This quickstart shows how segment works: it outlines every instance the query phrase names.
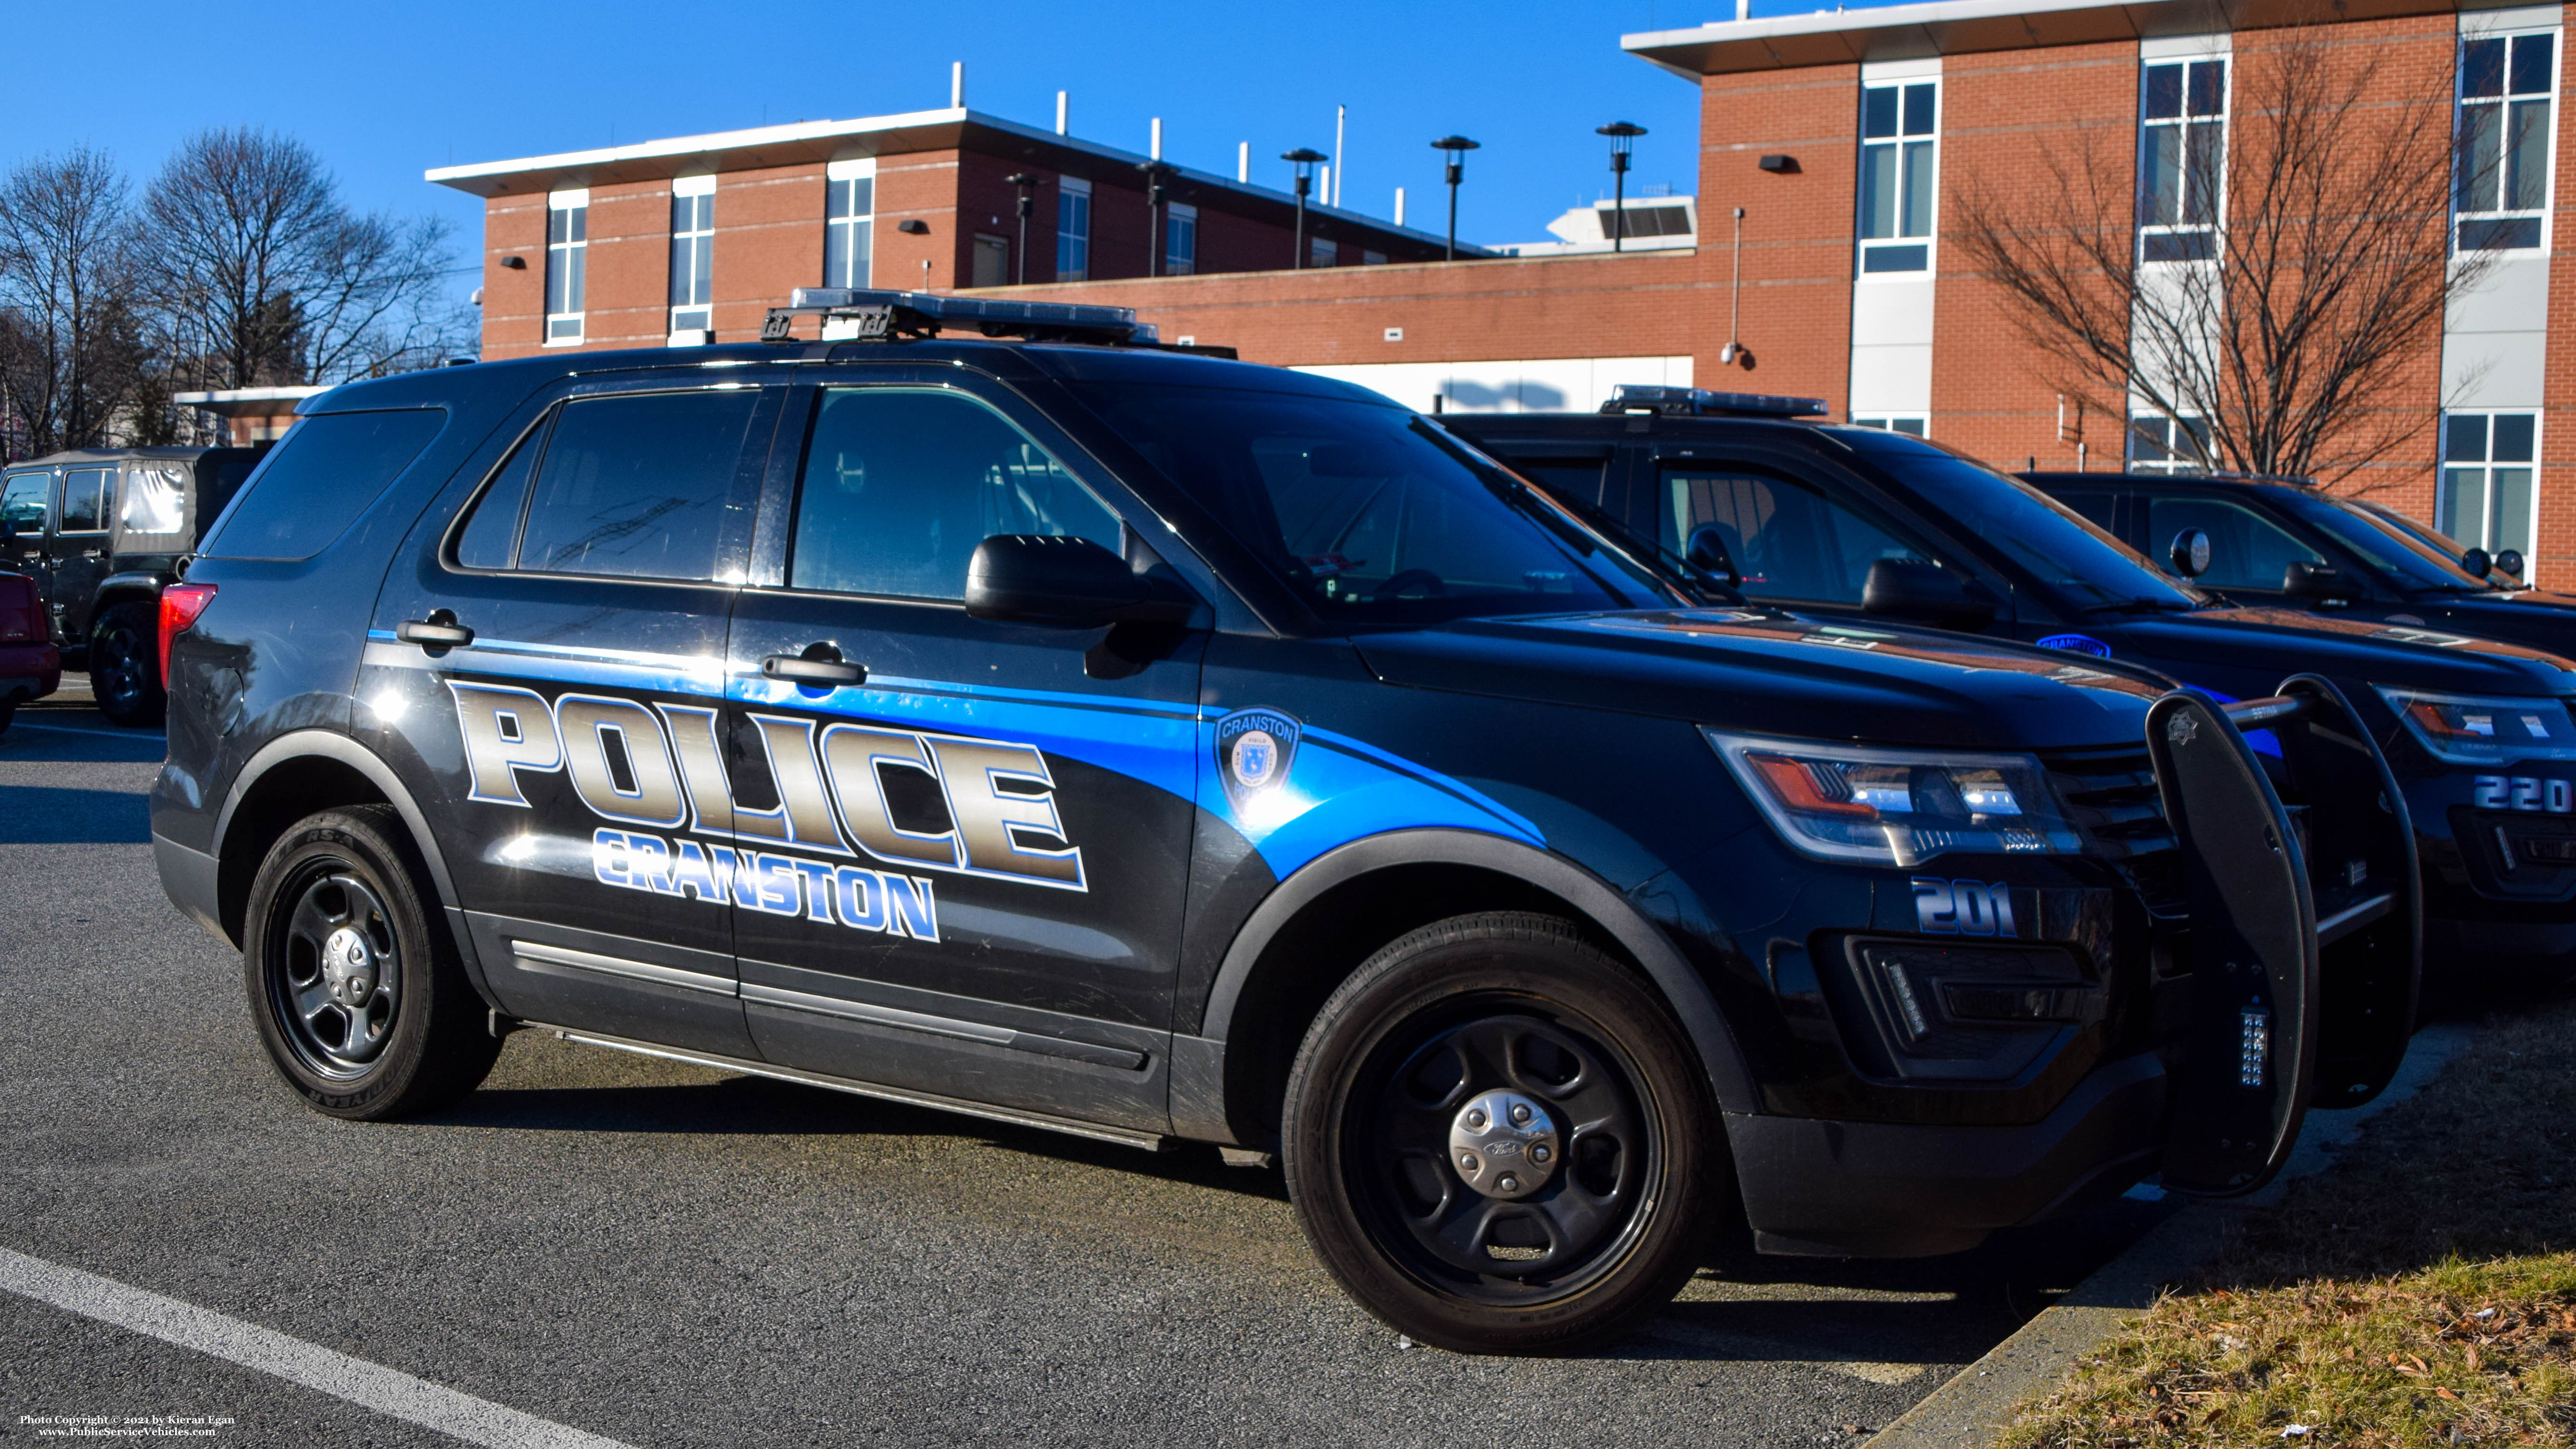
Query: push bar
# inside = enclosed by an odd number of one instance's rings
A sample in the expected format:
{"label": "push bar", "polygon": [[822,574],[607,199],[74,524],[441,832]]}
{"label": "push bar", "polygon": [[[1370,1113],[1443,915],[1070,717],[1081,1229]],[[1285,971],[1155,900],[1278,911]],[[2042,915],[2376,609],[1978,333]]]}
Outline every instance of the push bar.
{"label": "push bar", "polygon": [[2291,696],[2273,696],[2231,702],[2222,706],[2223,712],[2241,731],[2257,729],[2308,715],[2314,711],[2314,702],[2307,698]]}

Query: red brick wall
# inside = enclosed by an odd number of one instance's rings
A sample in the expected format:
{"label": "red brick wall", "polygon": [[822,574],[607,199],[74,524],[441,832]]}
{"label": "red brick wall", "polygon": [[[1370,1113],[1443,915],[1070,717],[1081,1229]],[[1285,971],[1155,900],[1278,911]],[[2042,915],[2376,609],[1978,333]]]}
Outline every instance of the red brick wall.
{"label": "red brick wall", "polygon": [[[548,218],[546,197],[541,193],[487,199],[483,264],[481,357],[495,360],[538,352],[543,338],[544,274]],[[504,258],[518,258],[524,269],[502,266]]]}
{"label": "red brick wall", "polygon": [[[2525,577],[2562,591],[2576,583],[2576,349],[2550,346],[2545,350],[2543,414],[2540,425],[2541,466],[2537,528]],[[2562,79],[2554,173],[2556,206],[2550,221],[2552,247],[2562,240],[2576,242],[2576,119],[2567,98],[2570,89]],[[2576,319],[2576,266],[2552,265],[2549,288],[2548,311],[2554,324]],[[2419,517],[2433,520],[2429,494]]]}
{"label": "red brick wall", "polygon": [[[1849,383],[1859,75],[1856,65],[1707,77],[1703,87],[1697,305],[1686,312],[1692,345],[1672,350],[1695,352],[1695,381],[1709,388],[1823,397],[1837,417],[1846,410]],[[1717,356],[1727,339],[1733,206],[1745,206],[1741,341],[1750,354],[1750,367],[1722,365]],[[1795,172],[1763,173],[1757,164],[1764,153],[1794,156]]]}
{"label": "red brick wall", "polygon": [[[2135,42],[1947,57],[1943,62],[1938,250],[1931,405],[1933,435],[1991,461],[2012,466],[2076,467],[2078,441],[2089,443],[2089,467],[2116,468],[2124,454],[2121,398],[2102,398],[2110,413],[2088,412],[2080,432],[2074,383],[2018,329],[2005,293],[1973,269],[1954,231],[1963,221],[1962,199],[1982,186],[2001,201],[2037,200],[2040,189],[2055,184],[2039,159],[2052,150],[2077,174],[2099,166],[2125,196],[2133,186],[2140,60]],[[2067,437],[2058,437],[2058,397],[2067,391]]]}
{"label": "red brick wall", "polygon": [[756,340],[768,308],[785,302],[792,288],[817,285],[822,281],[826,195],[823,166],[810,164],[722,175],[719,179],[714,212],[717,231],[713,260],[714,327],[719,342]]}
{"label": "red brick wall", "polygon": [[[1704,338],[1693,322],[1703,286],[1699,262],[1689,250],[1652,253],[1363,266],[1036,286],[998,294],[1133,307],[1169,341],[1188,335],[1201,344],[1233,346],[1248,360],[1286,366],[1690,354]],[[1402,328],[1402,341],[1385,341],[1387,328]]]}

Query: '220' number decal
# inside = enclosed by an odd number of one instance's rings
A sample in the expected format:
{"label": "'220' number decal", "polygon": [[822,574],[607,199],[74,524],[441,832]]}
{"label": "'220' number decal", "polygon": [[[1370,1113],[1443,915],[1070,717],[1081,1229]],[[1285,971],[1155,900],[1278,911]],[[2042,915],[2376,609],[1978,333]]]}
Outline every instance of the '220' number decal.
{"label": "'220' number decal", "polygon": [[2476,808],[2565,815],[2576,812],[2576,794],[2567,780],[2491,775],[2479,775],[2474,778],[2473,802]]}
{"label": "'220' number decal", "polygon": [[1916,877],[1910,880],[1919,928],[1923,933],[2012,938],[2018,935],[2012,909],[2010,886],[2001,883]]}

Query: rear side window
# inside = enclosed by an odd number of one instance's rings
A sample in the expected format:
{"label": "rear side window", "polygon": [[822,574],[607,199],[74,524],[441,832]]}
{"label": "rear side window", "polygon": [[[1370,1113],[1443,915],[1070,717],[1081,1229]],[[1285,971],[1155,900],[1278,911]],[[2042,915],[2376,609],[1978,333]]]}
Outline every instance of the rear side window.
{"label": "rear side window", "polygon": [[2051,494],[2061,503],[2108,534],[2117,535],[2115,524],[2118,495],[2110,491],[2094,489],[2075,489],[2071,490],[2051,490]]}
{"label": "rear side window", "polygon": [[[521,570],[675,580],[713,580],[747,431],[760,401],[758,390],[741,389],[580,399],[563,405],[538,460],[515,562]],[[506,476],[484,506],[505,506]],[[481,509],[466,534],[475,538]]]}
{"label": "rear side window", "polygon": [[311,557],[335,540],[426,448],[443,426],[447,415],[440,409],[325,414],[304,418],[267,457],[204,549],[209,556],[298,560]]}

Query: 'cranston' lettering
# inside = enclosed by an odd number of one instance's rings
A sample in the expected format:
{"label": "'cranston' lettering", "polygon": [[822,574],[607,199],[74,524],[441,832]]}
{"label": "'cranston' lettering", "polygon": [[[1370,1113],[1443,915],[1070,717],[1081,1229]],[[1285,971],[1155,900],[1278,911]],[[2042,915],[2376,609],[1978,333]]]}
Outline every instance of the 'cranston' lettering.
{"label": "'cranston' lettering", "polygon": [[611,886],[735,906],[768,914],[801,917],[823,923],[936,943],[940,940],[932,881],[842,864],[602,827],[594,831],[592,860],[596,879]]}
{"label": "'cranston' lettering", "polygon": [[[1032,745],[851,724],[752,713],[751,767],[765,770],[778,805],[744,805],[735,796],[715,709],[566,692],[554,701],[523,687],[449,680],[466,752],[472,801],[530,809],[522,777],[562,773],[586,808],[608,821],[873,861],[884,866],[993,878],[1049,888],[1087,891],[1082,855],[1061,826],[1047,757]],[[943,802],[945,819],[930,822],[897,802]]]}

